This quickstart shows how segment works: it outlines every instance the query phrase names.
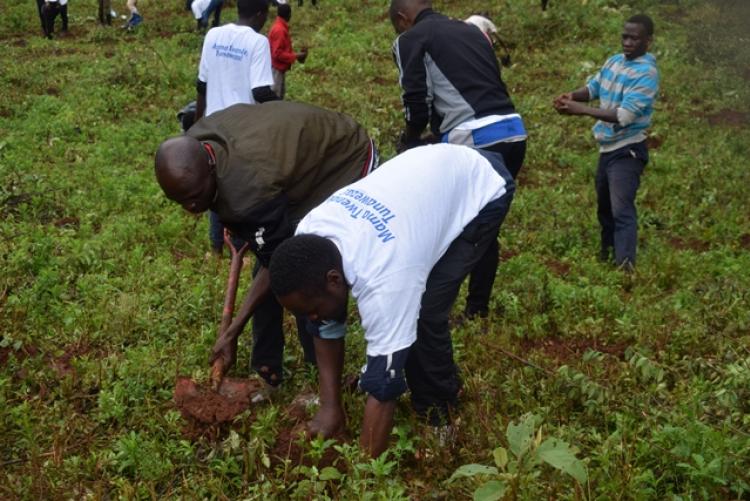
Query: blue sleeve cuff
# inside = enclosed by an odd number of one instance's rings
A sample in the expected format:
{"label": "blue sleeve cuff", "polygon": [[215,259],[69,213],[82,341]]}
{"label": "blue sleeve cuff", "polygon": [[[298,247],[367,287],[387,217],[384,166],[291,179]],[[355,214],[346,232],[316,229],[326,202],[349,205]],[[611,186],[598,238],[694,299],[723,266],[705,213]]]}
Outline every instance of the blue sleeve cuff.
{"label": "blue sleeve cuff", "polygon": [[318,327],[318,333],[319,337],[323,339],[327,339],[331,340],[344,338],[346,333],[346,324],[341,322],[333,321],[323,322]]}

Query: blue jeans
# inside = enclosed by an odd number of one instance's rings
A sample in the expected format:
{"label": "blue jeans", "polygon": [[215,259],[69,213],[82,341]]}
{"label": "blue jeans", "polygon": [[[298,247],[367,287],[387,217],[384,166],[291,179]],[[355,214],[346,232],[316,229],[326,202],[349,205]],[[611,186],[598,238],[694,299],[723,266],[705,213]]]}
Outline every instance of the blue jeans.
{"label": "blue jeans", "polygon": [[595,183],[597,198],[597,214],[601,228],[601,249],[603,257],[607,257],[610,249],[614,248],[615,263],[619,266],[635,266],[637,241],[637,215],[635,199],[640,182],[640,177],[648,160],[648,150],[645,141],[600,154]]}

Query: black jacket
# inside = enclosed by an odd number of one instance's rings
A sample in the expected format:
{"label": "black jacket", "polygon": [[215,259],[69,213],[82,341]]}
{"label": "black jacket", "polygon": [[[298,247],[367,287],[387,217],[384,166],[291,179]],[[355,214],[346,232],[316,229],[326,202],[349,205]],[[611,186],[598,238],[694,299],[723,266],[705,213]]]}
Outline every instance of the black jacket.
{"label": "black jacket", "polygon": [[430,9],[425,9],[417,16],[414,26],[396,38],[393,47],[394,59],[399,68],[406,122],[411,126],[420,130],[430,123],[433,134],[442,134],[468,120],[493,115],[504,115],[516,113],[505,86],[501,78],[500,69],[492,46],[478,28],[461,21],[451,19]]}

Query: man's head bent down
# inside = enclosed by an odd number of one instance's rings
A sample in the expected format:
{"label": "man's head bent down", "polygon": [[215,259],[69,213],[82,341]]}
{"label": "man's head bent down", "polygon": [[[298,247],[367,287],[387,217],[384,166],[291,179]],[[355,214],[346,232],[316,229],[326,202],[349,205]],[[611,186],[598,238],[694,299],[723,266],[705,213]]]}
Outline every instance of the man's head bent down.
{"label": "man's head bent down", "polygon": [[400,34],[408,30],[414,25],[416,18],[421,11],[432,7],[432,0],[392,0],[389,9],[389,16],[396,33]]}
{"label": "man's head bent down", "polygon": [[183,206],[185,210],[196,214],[206,211],[215,198],[216,192],[216,184],[215,165],[209,153],[198,139],[187,136],[178,136],[165,141],[159,146],[155,158],[155,173],[158,182],[167,197]]}
{"label": "man's head bent down", "polygon": [[313,234],[301,234],[288,239],[281,243],[272,255],[269,268],[272,291],[282,305],[293,313],[307,318],[312,321],[335,321],[344,322],[346,318],[349,287],[344,276],[341,255],[337,247],[331,240]]}

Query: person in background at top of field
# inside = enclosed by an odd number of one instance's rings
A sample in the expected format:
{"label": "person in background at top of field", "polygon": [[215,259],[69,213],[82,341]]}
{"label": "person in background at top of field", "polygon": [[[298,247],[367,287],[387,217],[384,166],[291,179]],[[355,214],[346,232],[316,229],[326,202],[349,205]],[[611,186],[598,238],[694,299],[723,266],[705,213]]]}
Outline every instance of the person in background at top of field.
{"label": "person in background at top of field", "polygon": [[137,0],[127,0],[126,6],[130,13],[129,19],[127,21],[123,26],[123,28],[128,30],[132,30],[143,22],[143,17],[139,12],[137,6]]}
{"label": "person in background at top of field", "polygon": [[473,25],[480,29],[485,36],[489,41],[491,45],[495,48],[499,45],[506,53],[501,59],[501,64],[504,66],[510,66],[511,63],[510,52],[507,46],[500,37],[496,25],[489,19],[487,12],[475,13],[463,21],[468,24]]}
{"label": "person in background at top of field", "polygon": [[341,398],[341,380],[344,355],[348,298],[350,289],[357,303],[366,342],[366,363],[358,384],[367,394],[359,445],[373,456],[379,456],[387,447],[397,400],[409,387],[412,405],[419,416],[433,426],[440,437],[450,438],[452,418],[462,385],[454,359],[448,318],[462,282],[496,237],[513,198],[514,182],[499,154],[455,145],[441,144],[415,148],[394,157],[369,176],[334,193],[301,220],[295,236],[280,244],[272,257],[269,268],[271,288],[281,304],[300,317],[306,317],[313,337],[319,377],[320,409],[307,426],[310,435],[335,436],[346,424]]}
{"label": "person in background at top of field", "polygon": [[37,0],[37,4],[44,34],[46,38],[51,39],[54,32],[54,23],[59,14],[62,21],[61,31],[60,33],[62,37],[68,33],[68,21],[67,0]]}
{"label": "person in background at top of field", "polygon": [[[597,119],[593,131],[600,153],[595,182],[597,197],[597,213],[601,228],[600,259],[610,261],[610,254],[613,249],[615,265],[631,272],[636,265],[637,217],[635,199],[642,173],[649,159],[646,137],[646,131],[650,124],[659,83],[659,77],[655,57],[647,52],[652,42],[654,30],[653,21],[648,16],[640,14],[629,18],[625,23],[621,35],[623,52],[610,57],[598,73],[591,78],[583,88],[557,96],[552,103],[560,114],[589,116]],[[599,107],[592,107],[582,103],[599,99]]]}
{"label": "person in background at top of field", "polygon": [[277,95],[282,99],[285,97],[285,77],[286,73],[291,67],[294,62],[298,61],[304,63],[308,54],[307,49],[303,48],[300,52],[294,52],[291,37],[289,31],[289,23],[292,13],[291,6],[287,4],[280,4],[277,9],[277,16],[269,31],[268,35],[271,51],[273,80],[274,84],[272,88]]}
{"label": "person in background at top of field", "polygon": [[[207,116],[189,128],[185,135],[169,139],[160,146],[156,156],[156,177],[166,196],[194,215],[212,209],[232,233],[245,239],[256,256],[252,284],[241,307],[229,328],[217,339],[212,352],[211,363],[221,357],[223,370],[227,370],[234,364],[238,338],[251,316],[253,321],[253,346],[251,367],[272,387],[281,384],[284,345],[283,326],[283,309],[270,293],[267,268],[269,260],[279,243],[293,235],[297,223],[306,213],[341,187],[369,174],[378,164],[377,150],[365,130],[351,118],[343,114],[300,103],[279,101],[258,105],[238,104]],[[298,323],[298,331],[307,362],[314,363],[311,339],[303,324]]]}
{"label": "person in background at top of field", "polygon": [[191,9],[197,22],[197,26],[199,30],[204,29],[208,27],[208,20],[213,12],[213,18],[212,27],[218,27],[220,24],[221,11],[223,7],[223,0],[193,0],[189,8]]}
{"label": "person in background at top of field", "polygon": [[[394,58],[399,70],[405,116],[405,128],[396,148],[400,151],[422,144],[421,134],[430,123],[433,134],[442,142],[462,145],[500,153],[508,170],[515,180],[522,166],[525,155],[527,135],[523,121],[512,103],[506,86],[501,77],[500,67],[493,49],[481,31],[465,22],[451,19],[432,10],[431,0],[391,0],[389,15],[398,36],[393,45]],[[499,244],[496,239],[486,250],[486,254],[471,273],[464,317],[486,317],[489,312],[489,302],[499,261]]]}

